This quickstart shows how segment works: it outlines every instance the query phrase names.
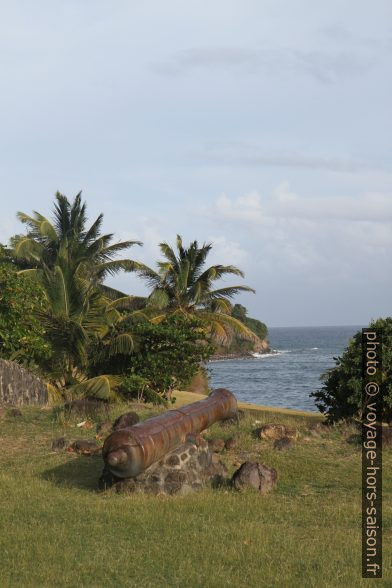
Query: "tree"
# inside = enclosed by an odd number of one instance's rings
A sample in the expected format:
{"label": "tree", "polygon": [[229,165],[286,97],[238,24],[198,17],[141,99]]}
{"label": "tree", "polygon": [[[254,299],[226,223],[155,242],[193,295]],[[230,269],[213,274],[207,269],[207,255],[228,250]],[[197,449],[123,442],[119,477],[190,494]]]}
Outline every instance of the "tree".
{"label": "tree", "polygon": [[[321,376],[323,387],[310,395],[315,398],[316,405],[321,412],[325,414],[330,422],[335,422],[341,419],[352,419],[361,420],[362,408],[362,332],[358,331],[350,341],[341,357],[334,357],[336,365]],[[388,422],[392,420],[392,317],[375,320],[368,327],[383,330],[382,361],[382,377],[384,385],[383,404],[384,405],[382,418]]]}
{"label": "tree", "polygon": [[[204,327],[215,342],[228,343],[234,332],[245,339],[258,340],[257,336],[239,320],[232,315],[231,299],[241,291],[255,292],[252,288],[242,285],[214,288],[214,282],[228,275],[244,276],[243,271],[232,265],[215,265],[205,268],[206,259],[212,248],[212,244],[203,244],[200,248],[197,241],[193,241],[188,248],[184,248],[181,236],[177,235],[176,246],[176,251],[166,243],[160,243],[160,249],[164,259],[159,261],[157,271],[146,266],[139,265],[134,268],[138,275],[144,279],[152,291],[148,299],[147,308],[155,314],[154,321],[158,322],[168,315],[175,314],[181,314],[201,320]],[[157,309],[161,311],[156,313]]]}
{"label": "tree", "polygon": [[[36,211],[33,217],[18,212],[18,218],[29,228],[26,236],[19,235],[12,240],[14,256],[30,265],[30,269],[22,270],[20,274],[34,278],[43,289],[46,305],[37,313],[53,352],[49,362],[42,366],[56,387],[77,392],[85,392],[108,397],[112,394],[112,388],[120,380],[102,374],[99,378],[88,378],[88,349],[93,339],[105,337],[113,324],[121,318],[116,306],[120,300],[110,301],[111,297],[116,299],[116,292],[102,286],[103,279],[121,270],[132,270],[135,262],[128,259],[114,259],[118,252],[140,242],[130,241],[112,244],[113,234],[101,235],[102,214],[87,228],[86,204],[82,203],[80,193],[71,204],[66,197],[57,192],[53,223]],[[132,349],[131,340],[122,338],[121,344],[124,352]]]}
{"label": "tree", "polygon": [[45,308],[45,298],[43,290],[33,281],[18,275],[3,247],[0,245],[0,357],[7,359],[15,359],[32,367],[49,358],[51,354],[51,348],[44,336],[44,330],[36,314]]}
{"label": "tree", "polygon": [[[208,359],[214,351],[213,346],[208,343],[200,321],[180,314],[173,314],[168,316],[157,325],[145,320],[139,321],[133,324],[132,332],[137,341],[133,352],[128,355],[124,355],[120,352],[108,354],[104,348],[104,344],[100,340],[92,355],[92,374],[98,374],[100,370],[107,371],[109,363],[111,371],[115,373],[125,375],[120,390],[127,397],[136,397],[155,402],[165,402],[171,398],[172,391],[187,385],[200,368],[200,364]],[[121,335],[121,322],[116,328],[119,337]]]}
{"label": "tree", "polygon": [[42,270],[55,270],[59,267],[64,272],[82,277],[94,285],[101,284],[106,277],[115,274],[120,271],[129,271],[134,269],[136,263],[129,259],[115,259],[118,253],[136,244],[141,245],[140,241],[126,241],[112,244],[113,234],[101,234],[103,214],[99,215],[88,229],[87,225],[86,203],[82,203],[80,192],[72,203],[58,191],[55,196],[54,216],[52,222],[37,211],[31,216],[19,211],[17,216],[21,222],[27,226],[28,230],[27,235],[17,235],[12,240],[12,246],[16,258],[30,264],[32,273]]}
{"label": "tree", "polygon": [[233,316],[242,322],[262,340],[266,338],[268,333],[267,326],[262,322],[256,319],[247,316],[247,309],[243,305],[239,304],[235,304],[232,311],[232,316]]}

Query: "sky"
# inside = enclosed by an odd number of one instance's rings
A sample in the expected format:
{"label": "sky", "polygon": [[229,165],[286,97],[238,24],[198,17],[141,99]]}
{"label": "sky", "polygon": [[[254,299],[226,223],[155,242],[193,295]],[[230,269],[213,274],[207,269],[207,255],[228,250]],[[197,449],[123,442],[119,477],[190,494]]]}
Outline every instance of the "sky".
{"label": "sky", "polygon": [[[14,213],[19,210],[50,215],[56,190],[72,198],[82,189],[91,220],[103,211],[105,232],[113,232],[116,239],[140,239],[145,245],[131,249],[128,255],[152,266],[159,257],[158,242],[174,243],[177,232],[186,241],[213,242],[209,263],[235,264],[245,271],[245,280],[235,276],[225,283],[251,285],[257,294],[244,293],[235,300],[247,306],[249,314],[272,326],[365,325],[373,318],[391,315],[392,179],[391,143],[392,47],[392,3],[388,0],[332,0],[322,3],[311,0],[115,1],[85,0],[0,2],[0,242],[23,230]],[[122,274],[110,283],[130,293],[145,294],[145,287],[134,274]]]}

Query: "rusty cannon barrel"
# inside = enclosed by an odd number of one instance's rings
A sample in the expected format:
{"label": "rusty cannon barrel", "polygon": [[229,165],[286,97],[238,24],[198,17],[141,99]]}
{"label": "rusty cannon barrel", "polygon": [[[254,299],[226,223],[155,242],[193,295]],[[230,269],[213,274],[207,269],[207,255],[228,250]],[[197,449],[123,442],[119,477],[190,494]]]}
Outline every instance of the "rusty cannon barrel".
{"label": "rusty cannon barrel", "polygon": [[226,389],[220,388],[215,390],[205,399],[167,412],[138,424],[113,432],[105,441],[102,452],[104,460],[111,473],[120,478],[135,477],[166,454],[185,442],[187,435],[199,433],[217,421],[235,416],[237,412],[237,402],[235,396]]}

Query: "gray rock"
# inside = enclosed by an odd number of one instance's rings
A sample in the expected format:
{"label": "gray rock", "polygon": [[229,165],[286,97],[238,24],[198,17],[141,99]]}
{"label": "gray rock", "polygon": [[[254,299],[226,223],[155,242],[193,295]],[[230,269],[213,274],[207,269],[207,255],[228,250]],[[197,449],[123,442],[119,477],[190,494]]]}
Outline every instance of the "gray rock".
{"label": "gray rock", "polygon": [[117,430],[130,427],[138,423],[140,419],[139,418],[138,414],[132,411],[124,414],[117,418],[113,425],[113,431],[117,431]]}
{"label": "gray rock", "polygon": [[266,440],[273,440],[280,439],[284,437],[288,437],[294,439],[298,438],[298,432],[296,429],[290,428],[282,424],[269,423],[271,424],[266,424],[256,430],[256,436],[261,439]]}
{"label": "gray rock", "polygon": [[233,475],[231,481],[233,487],[237,490],[242,490],[248,488],[253,488],[259,491],[263,495],[270,492],[276,488],[277,480],[277,473],[275,469],[266,466],[257,462],[244,462],[240,467]]}
{"label": "gray rock", "polygon": [[64,449],[66,446],[66,442],[67,442],[65,437],[61,437],[54,439],[52,443],[52,450],[57,451]]}
{"label": "gray rock", "polygon": [[70,446],[69,450],[76,453],[89,456],[99,453],[101,450],[97,443],[89,440],[82,439],[74,441]]}
{"label": "gray rock", "polygon": [[102,438],[108,435],[112,432],[112,422],[108,420],[99,424],[96,429],[96,433],[97,438]]}
{"label": "gray rock", "polygon": [[178,470],[174,470],[167,475],[165,479],[164,488],[167,494],[172,495],[178,493],[182,488],[187,478],[185,472]]}
{"label": "gray rock", "polygon": [[22,416],[22,414],[21,410],[15,408],[10,410],[9,409],[8,415],[12,417],[17,418]]}
{"label": "gray rock", "polygon": [[225,441],[225,448],[226,450],[230,450],[234,449],[238,447],[240,443],[240,435],[238,434],[236,434],[234,435]]}
{"label": "gray rock", "polygon": [[224,450],[225,446],[225,443],[223,439],[213,439],[208,441],[208,445],[211,451],[215,452],[216,453],[220,453]]}

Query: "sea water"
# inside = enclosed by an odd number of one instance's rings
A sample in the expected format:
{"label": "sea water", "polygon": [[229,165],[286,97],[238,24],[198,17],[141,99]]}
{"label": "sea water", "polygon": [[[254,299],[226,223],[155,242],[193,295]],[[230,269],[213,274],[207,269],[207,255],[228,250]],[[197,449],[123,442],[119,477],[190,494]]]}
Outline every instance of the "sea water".
{"label": "sea water", "polygon": [[210,361],[208,367],[212,388],[225,387],[232,391],[239,400],[264,405],[311,411],[317,411],[314,400],[308,395],[321,387],[320,375],[335,366],[334,357],[341,355],[353,335],[360,330],[361,326],[335,326],[333,327],[307,327],[269,328],[269,340],[273,353],[260,355],[256,354],[253,358]]}

